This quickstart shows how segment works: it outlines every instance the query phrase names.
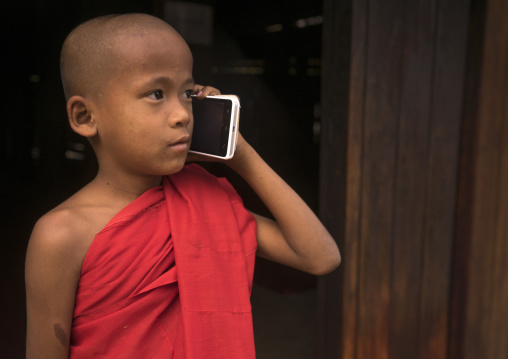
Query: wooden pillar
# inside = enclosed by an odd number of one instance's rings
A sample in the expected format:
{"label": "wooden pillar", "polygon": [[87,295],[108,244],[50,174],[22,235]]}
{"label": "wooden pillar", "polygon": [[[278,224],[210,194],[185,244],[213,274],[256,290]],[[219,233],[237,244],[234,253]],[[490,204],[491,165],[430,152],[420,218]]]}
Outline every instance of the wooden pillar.
{"label": "wooden pillar", "polygon": [[457,235],[455,263],[455,281],[453,289],[453,316],[451,338],[451,359],[471,359],[476,358],[501,359],[508,358],[508,148],[508,3],[504,0],[473,1],[476,20],[471,32],[473,50],[469,74],[462,153],[462,159],[457,218]]}
{"label": "wooden pillar", "polygon": [[384,358],[447,358],[449,350],[450,310],[461,122],[462,116],[470,2],[466,0],[356,0],[352,1],[349,100],[345,110],[337,96],[334,103],[328,96],[343,84],[343,74],[336,67],[344,66],[340,54],[350,48],[337,48],[345,41],[340,41],[341,21],[330,17],[346,2],[324,0],[325,21],[323,49],[323,120],[320,213],[325,222],[337,237],[343,253],[343,263],[339,271],[321,281],[321,315],[325,331],[320,343],[319,358],[369,359]]}

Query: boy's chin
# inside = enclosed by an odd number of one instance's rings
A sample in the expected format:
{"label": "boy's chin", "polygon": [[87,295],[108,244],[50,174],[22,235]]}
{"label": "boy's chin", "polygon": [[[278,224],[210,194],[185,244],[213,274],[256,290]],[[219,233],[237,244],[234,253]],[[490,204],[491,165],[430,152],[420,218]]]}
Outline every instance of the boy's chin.
{"label": "boy's chin", "polygon": [[169,169],[162,171],[164,172],[159,175],[163,175],[163,176],[175,174],[181,171],[187,163],[188,162],[183,161],[180,163],[178,163],[171,166],[171,168],[167,168]]}

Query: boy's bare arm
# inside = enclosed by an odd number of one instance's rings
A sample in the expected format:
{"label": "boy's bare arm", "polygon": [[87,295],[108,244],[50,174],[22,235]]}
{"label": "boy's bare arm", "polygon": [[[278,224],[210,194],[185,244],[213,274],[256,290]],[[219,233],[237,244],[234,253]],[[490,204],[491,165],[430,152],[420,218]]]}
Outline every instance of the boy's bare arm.
{"label": "boy's bare arm", "polygon": [[272,221],[259,215],[255,215],[258,229],[258,255],[263,257],[316,275],[325,274],[335,269],[340,263],[340,253],[334,240],[313,212],[305,203],[264,161],[248,143],[239,135],[237,150],[233,159],[224,162],[245,179],[269,209],[277,222]]}
{"label": "boy's bare arm", "polygon": [[27,332],[26,357],[30,359],[43,358],[68,358],[72,318],[77,284],[79,278],[80,264],[76,263],[76,251],[73,247],[73,242],[68,240],[72,230],[66,230],[62,223],[65,219],[66,213],[57,212],[48,214],[37,223],[30,239],[27,252],[25,273],[27,302]]}
{"label": "boy's bare arm", "polygon": [[[247,181],[267,207],[275,218],[276,222],[255,214],[258,232],[258,255],[271,260],[317,275],[325,274],[335,269],[340,263],[341,259],[339,250],[334,240],[313,212],[305,203],[264,161],[239,133],[235,156],[231,160],[221,161],[233,169]],[[219,89],[208,86],[195,85],[195,91],[200,99],[210,95],[220,95]],[[199,160],[209,161],[212,159],[191,153],[188,157],[188,161]]]}

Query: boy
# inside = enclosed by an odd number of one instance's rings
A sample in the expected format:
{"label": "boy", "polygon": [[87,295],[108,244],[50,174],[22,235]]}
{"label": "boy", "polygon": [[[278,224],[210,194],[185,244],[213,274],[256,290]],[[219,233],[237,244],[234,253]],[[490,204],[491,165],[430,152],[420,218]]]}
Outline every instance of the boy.
{"label": "boy", "polygon": [[27,358],[255,358],[249,298],[252,281],[254,254],[318,275],[334,270],[340,262],[340,254],[334,241],[313,213],[282,179],[277,176],[240,135],[234,159],[224,162],[243,177],[256,192],[274,216],[275,222],[246,211],[236,193],[225,180],[215,178],[196,165],[185,165],[188,160],[197,158],[188,156],[193,124],[191,94],[199,98],[219,94],[219,90],[194,84],[192,77],[192,55],[184,40],[165,22],[149,15],[130,14],[93,19],[79,26],[69,34],[62,47],[61,70],[70,126],[75,132],[88,138],[97,156],[99,167],[97,175],[89,184],[40,219],[35,226],[28,246],[26,262],[27,312]]}

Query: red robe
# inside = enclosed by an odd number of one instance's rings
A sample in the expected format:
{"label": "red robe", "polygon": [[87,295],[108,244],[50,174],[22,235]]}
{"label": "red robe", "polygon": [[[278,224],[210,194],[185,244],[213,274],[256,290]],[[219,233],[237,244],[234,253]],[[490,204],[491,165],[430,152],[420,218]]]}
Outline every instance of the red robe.
{"label": "red robe", "polygon": [[101,358],[144,359],[173,358],[177,359],[216,358],[255,358],[250,300],[256,245],[256,226],[254,218],[245,209],[240,198],[226,180],[215,178],[197,165],[188,165],[181,172],[164,178],[162,186],[150,189],[118,213],[94,239],[85,257],[77,290],[71,337],[70,359]]}

